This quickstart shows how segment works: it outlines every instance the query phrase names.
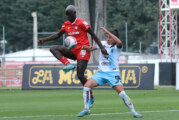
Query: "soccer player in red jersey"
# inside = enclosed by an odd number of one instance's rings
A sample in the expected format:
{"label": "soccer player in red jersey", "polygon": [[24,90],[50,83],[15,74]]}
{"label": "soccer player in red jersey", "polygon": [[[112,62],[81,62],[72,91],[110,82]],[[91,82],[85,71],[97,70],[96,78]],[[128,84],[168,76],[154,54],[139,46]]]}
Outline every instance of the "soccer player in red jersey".
{"label": "soccer player in red jersey", "polygon": [[[67,66],[62,69],[67,72],[74,69],[75,67],[75,65],[71,64],[70,63],[67,59],[68,58],[73,60],[77,60],[77,75],[83,85],[85,84],[87,80],[84,75],[85,70],[87,66],[89,58],[90,58],[90,52],[83,49],[81,48],[84,46],[90,46],[89,41],[87,34],[88,33],[90,34],[98,45],[100,47],[101,51],[105,57],[108,57],[108,54],[106,50],[102,45],[100,41],[96,35],[95,35],[90,26],[86,21],[80,18],[76,17],[76,10],[74,6],[73,5],[69,5],[66,9],[66,14],[68,21],[64,22],[59,32],[55,34],[45,38],[41,38],[39,41],[39,43],[40,45],[47,41],[54,40],[60,37],[65,33],[69,34],[68,35],[68,36],[72,36],[76,38],[77,42],[77,46],[74,49],[70,50],[61,45],[56,45],[51,47],[50,50],[53,55],[64,64],[67,65]],[[91,94],[90,106],[91,108],[94,101],[93,95],[91,90],[90,92]]]}

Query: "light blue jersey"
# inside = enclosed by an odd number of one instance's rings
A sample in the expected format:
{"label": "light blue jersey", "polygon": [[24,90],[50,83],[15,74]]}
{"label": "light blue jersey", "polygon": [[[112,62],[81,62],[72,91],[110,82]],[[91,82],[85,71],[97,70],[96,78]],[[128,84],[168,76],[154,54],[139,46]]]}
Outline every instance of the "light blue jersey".
{"label": "light blue jersey", "polygon": [[[99,63],[98,69],[101,71],[106,72],[119,71],[119,63],[118,65],[120,55],[121,55],[122,48],[118,48],[117,45],[111,46],[113,45],[109,45],[108,46],[107,41],[103,41],[101,42],[104,47],[107,51],[109,55],[109,58],[108,59],[104,57],[102,53],[101,52],[100,50]],[[98,45],[97,48],[99,48]]]}
{"label": "light blue jersey", "polygon": [[[106,83],[110,83],[108,84],[112,87],[118,85],[123,85],[121,81],[121,78],[119,68],[119,64],[118,66],[119,59],[122,49],[123,48],[118,48],[117,45],[111,46],[113,45],[109,45],[108,46],[107,41],[102,41],[102,44],[107,51],[109,55],[109,58],[108,59],[104,57],[102,53],[100,51],[99,61],[98,72],[94,74],[91,78],[95,80],[96,80],[96,82],[100,85],[102,85]],[[98,45],[97,48],[99,48]]]}

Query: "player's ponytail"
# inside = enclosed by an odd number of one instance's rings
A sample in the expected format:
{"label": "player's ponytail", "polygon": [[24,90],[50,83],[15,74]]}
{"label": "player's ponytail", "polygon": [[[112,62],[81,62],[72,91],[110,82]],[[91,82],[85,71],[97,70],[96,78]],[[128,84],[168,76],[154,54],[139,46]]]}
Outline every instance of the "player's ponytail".
{"label": "player's ponytail", "polygon": [[[112,34],[119,38],[118,30],[116,29],[113,30],[109,32],[113,33]],[[117,43],[115,43],[110,47],[112,47]]]}
{"label": "player's ponytail", "polygon": [[110,31],[111,33],[115,35],[115,36],[119,38],[119,34],[117,29]]}

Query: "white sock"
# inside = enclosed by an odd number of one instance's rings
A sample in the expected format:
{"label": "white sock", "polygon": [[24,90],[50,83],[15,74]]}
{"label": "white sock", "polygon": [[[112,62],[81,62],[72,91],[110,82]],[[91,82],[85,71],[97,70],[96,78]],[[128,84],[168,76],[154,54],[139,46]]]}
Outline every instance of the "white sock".
{"label": "white sock", "polygon": [[83,90],[83,96],[84,104],[84,108],[85,110],[89,110],[89,106],[90,96],[90,88],[84,87]]}
{"label": "white sock", "polygon": [[132,103],[130,99],[125,92],[126,91],[123,91],[119,93],[119,95],[122,99],[127,107],[131,110],[132,114],[135,115],[136,113],[136,112]]}

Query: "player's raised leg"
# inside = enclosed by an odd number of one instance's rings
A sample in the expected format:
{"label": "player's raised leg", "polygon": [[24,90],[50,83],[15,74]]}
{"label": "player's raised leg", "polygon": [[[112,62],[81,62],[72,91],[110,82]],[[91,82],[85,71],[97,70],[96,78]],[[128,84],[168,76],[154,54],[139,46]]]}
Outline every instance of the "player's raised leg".
{"label": "player's raised leg", "polygon": [[50,49],[50,52],[60,61],[65,65],[68,65],[62,69],[66,72],[67,72],[71,70],[75,69],[75,65],[71,64],[70,63],[67,59],[68,58],[72,59],[73,60],[77,59],[76,58],[72,51],[63,46],[58,45],[54,45],[56,46],[52,46]]}

